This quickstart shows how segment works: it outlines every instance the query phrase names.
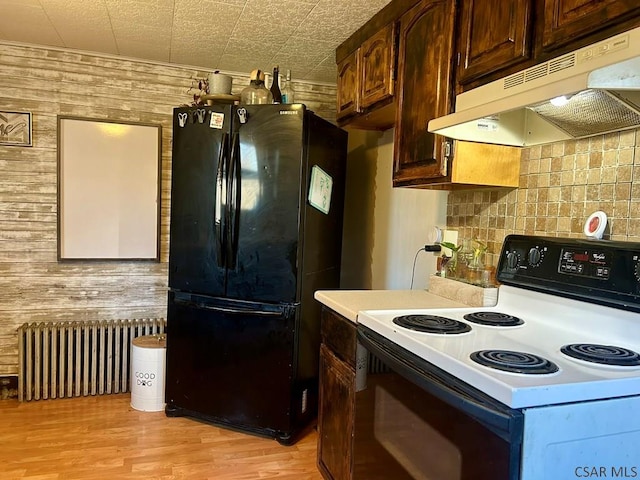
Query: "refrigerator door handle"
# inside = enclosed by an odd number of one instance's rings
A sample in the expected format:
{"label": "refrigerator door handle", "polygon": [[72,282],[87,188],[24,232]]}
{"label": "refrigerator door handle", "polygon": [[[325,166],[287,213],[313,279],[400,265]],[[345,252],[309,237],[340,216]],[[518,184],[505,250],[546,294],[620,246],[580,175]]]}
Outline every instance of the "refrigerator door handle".
{"label": "refrigerator door handle", "polygon": [[227,192],[227,183],[225,175],[227,161],[228,141],[228,134],[224,133],[222,137],[218,158],[218,162],[216,176],[216,185],[214,221],[214,231],[215,235],[217,263],[218,267],[224,268],[225,264],[225,254],[226,232],[224,219],[225,213],[225,208]]}
{"label": "refrigerator door handle", "polygon": [[228,177],[227,200],[227,208],[226,212],[227,226],[227,243],[226,247],[227,268],[235,270],[239,238],[240,208],[241,204],[241,189],[240,185],[241,177],[240,145],[239,136],[237,132],[233,134],[231,142],[231,150]]}
{"label": "refrigerator door handle", "polygon": [[288,313],[286,309],[269,311],[238,308],[227,307],[219,305],[212,305],[175,298],[173,303],[200,309],[215,311],[228,314],[236,314],[257,316],[266,317],[285,317]]}

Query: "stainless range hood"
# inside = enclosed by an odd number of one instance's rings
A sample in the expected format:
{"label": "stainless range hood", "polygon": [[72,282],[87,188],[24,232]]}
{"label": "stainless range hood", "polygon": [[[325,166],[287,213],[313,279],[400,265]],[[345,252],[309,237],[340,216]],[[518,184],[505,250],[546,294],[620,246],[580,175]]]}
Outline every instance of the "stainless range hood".
{"label": "stainless range hood", "polygon": [[429,121],[428,130],[454,139],[516,146],[526,146],[591,136],[640,126],[640,27],[594,44],[461,94],[456,97],[455,113]]}

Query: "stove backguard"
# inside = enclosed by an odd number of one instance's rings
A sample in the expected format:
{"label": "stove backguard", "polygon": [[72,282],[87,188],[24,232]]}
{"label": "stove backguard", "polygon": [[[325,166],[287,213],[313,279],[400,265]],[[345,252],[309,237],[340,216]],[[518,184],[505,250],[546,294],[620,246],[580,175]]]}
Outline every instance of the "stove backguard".
{"label": "stove backguard", "polygon": [[497,272],[497,279],[501,283],[527,289],[631,311],[640,312],[640,243],[601,240],[509,235],[504,241]]}

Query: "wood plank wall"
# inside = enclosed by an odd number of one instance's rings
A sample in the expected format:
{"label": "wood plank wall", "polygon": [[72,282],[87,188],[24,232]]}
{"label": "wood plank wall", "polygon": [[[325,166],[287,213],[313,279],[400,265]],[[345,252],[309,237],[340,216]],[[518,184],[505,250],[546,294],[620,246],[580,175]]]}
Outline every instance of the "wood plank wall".
{"label": "wood plank wall", "polygon": [[[125,318],[165,317],[166,304],[172,122],[172,107],[190,102],[188,91],[193,78],[203,78],[209,73],[185,67],[154,64],[111,57],[4,43],[0,42],[0,110],[33,112],[33,147],[0,146],[0,376],[17,374],[17,327],[26,322],[79,321]],[[119,261],[57,263],[57,196],[57,114],[162,124],[162,175],[161,262],[157,263]],[[330,121],[335,121],[335,86],[294,82],[297,102],[306,103],[309,108]],[[234,93],[239,93],[248,83],[248,76],[234,76]]]}

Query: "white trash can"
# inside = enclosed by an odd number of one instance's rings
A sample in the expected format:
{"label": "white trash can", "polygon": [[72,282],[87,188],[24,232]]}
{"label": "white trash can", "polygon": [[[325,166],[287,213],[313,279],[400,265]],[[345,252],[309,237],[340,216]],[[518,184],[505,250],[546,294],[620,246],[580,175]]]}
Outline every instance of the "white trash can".
{"label": "white trash can", "polygon": [[165,406],[165,376],[166,354],[166,336],[162,334],[136,337],[132,340],[131,395],[131,408],[142,411],[163,411]]}

